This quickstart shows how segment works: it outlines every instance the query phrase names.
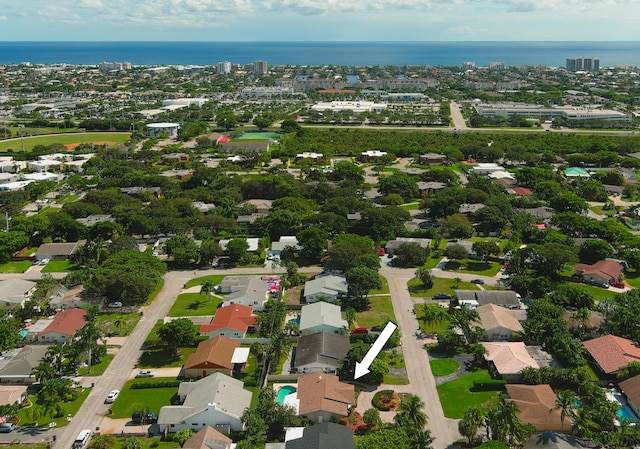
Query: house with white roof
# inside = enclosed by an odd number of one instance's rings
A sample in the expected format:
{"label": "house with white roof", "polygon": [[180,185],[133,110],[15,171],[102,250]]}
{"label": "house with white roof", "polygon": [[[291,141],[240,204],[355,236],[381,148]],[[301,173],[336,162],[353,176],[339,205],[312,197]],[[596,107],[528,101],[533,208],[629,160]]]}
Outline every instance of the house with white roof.
{"label": "house with white roof", "polygon": [[35,172],[46,172],[52,170],[60,170],[62,165],[61,161],[57,160],[45,159],[38,160],[28,161],[27,165],[29,169]]}
{"label": "house with white roof", "polygon": [[348,322],[342,318],[340,306],[322,301],[313,303],[303,306],[301,310],[300,324],[299,328],[302,334],[309,334],[319,332],[326,332],[338,334],[344,334],[348,328]]}
{"label": "house with white roof", "polygon": [[494,365],[499,375],[507,382],[518,382],[520,379],[520,372],[525,368],[529,367],[538,369],[539,365],[532,357],[527,350],[524,342],[485,342],[481,343],[487,351],[486,360]]}
{"label": "house with white roof", "polygon": [[278,242],[272,242],[271,249],[269,253],[272,256],[280,256],[285,247],[290,246],[297,250],[301,250],[302,248],[298,243],[297,236],[281,236]]}
{"label": "house with white roof", "polygon": [[8,308],[16,306],[23,307],[25,302],[31,297],[32,293],[36,290],[37,286],[36,282],[15,278],[12,278],[0,281],[0,306],[6,307]]}
{"label": "house with white roof", "polygon": [[258,276],[228,276],[220,283],[219,290],[220,293],[227,293],[223,300],[223,306],[239,304],[251,307],[254,312],[264,310],[264,303],[268,300],[269,283]]}
{"label": "house with white roof", "polygon": [[493,172],[502,171],[506,171],[504,167],[499,165],[495,163],[479,163],[469,169],[469,173],[474,173],[478,175],[488,175]]}
{"label": "house with white roof", "polygon": [[339,296],[345,295],[348,291],[348,286],[345,277],[331,274],[324,274],[317,276],[311,280],[306,282],[303,295],[307,303],[313,303],[323,299],[332,303],[336,301]]}
{"label": "house with white roof", "polygon": [[[254,252],[258,251],[260,243],[260,239],[258,238],[246,238],[246,240],[249,246],[247,250],[247,252]],[[218,242],[222,250],[225,251],[228,244],[232,239],[222,239]]]}
{"label": "house with white roof", "polygon": [[241,416],[251,403],[252,393],[244,389],[244,382],[221,373],[214,373],[195,382],[184,382],[180,384],[178,391],[178,397],[182,404],[165,406],[160,409],[157,424],[160,432],[174,433],[186,428],[197,432],[208,426],[215,427],[222,426],[234,431],[244,431],[244,425],[241,420]]}
{"label": "house with white roof", "polygon": [[514,317],[511,311],[494,304],[486,304],[476,309],[480,318],[480,327],[484,329],[487,333],[487,337],[488,341],[506,341],[510,339],[513,334],[522,334],[524,331],[522,326],[518,320]]}

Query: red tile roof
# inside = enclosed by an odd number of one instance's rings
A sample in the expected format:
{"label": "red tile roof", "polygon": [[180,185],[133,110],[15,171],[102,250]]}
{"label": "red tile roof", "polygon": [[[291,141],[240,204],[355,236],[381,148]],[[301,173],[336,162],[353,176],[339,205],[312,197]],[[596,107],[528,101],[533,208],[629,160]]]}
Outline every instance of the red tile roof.
{"label": "red tile roof", "polygon": [[604,336],[583,342],[584,346],[603,371],[608,374],[616,372],[627,365],[632,362],[640,362],[640,347],[634,342],[630,340],[612,335],[606,335]]}
{"label": "red tile roof", "polygon": [[523,187],[513,187],[512,189],[515,194],[518,195],[525,195],[530,196],[528,195],[533,195],[533,193],[530,189]]}
{"label": "red tile roof", "polygon": [[355,391],[353,385],[340,382],[337,376],[323,373],[314,373],[303,376],[298,379],[298,390],[297,394],[299,401],[299,414],[303,416],[311,413],[324,411],[343,416],[347,416],[349,406],[355,404]]}
{"label": "red tile roof", "polygon": [[604,279],[620,278],[624,268],[621,264],[613,260],[601,260],[592,265],[584,264],[576,264],[576,271],[580,272],[584,275],[596,275]]}
{"label": "red tile roof", "polygon": [[232,329],[244,333],[246,333],[249,326],[253,326],[257,325],[257,317],[252,314],[252,308],[250,307],[238,304],[232,304],[218,309],[210,324],[201,325],[200,332],[202,334],[213,332],[222,329]]}
{"label": "red tile roof", "polygon": [[45,335],[54,332],[64,335],[70,336],[83,327],[86,323],[86,313],[85,309],[75,308],[72,309],[61,311],[55,315],[53,320],[46,329],[39,333],[38,335]]}
{"label": "red tile roof", "polygon": [[518,408],[517,416],[522,422],[534,425],[538,431],[555,430],[560,430],[562,427],[562,422],[560,418],[560,410],[552,410],[555,405],[556,395],[548,384],[533,385],[507,384],[506,387],[507,392],[511,400],[517,404]]}

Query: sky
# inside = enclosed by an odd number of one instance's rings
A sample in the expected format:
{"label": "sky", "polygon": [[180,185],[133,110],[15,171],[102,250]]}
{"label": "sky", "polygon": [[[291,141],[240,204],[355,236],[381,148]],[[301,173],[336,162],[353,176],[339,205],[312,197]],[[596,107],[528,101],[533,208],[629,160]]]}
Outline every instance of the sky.
{"label": "sky", "polygon": [[5,0],[0,12],[0,41],[319,41],[619,41],[640,40],[640,31],[637,21],[640,16],[640,1],[636,0],[53,0]]}

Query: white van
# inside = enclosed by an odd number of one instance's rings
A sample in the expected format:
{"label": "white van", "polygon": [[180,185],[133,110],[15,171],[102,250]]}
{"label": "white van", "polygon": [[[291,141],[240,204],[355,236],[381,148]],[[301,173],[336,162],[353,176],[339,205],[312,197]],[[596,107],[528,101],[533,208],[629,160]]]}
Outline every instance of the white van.
{"label": "white van", "polygon": [[72,449],[82,449],[88,443],[92,436],[92,431],[89,429],[83,429],[79,434],[75,440],[72,446]]}

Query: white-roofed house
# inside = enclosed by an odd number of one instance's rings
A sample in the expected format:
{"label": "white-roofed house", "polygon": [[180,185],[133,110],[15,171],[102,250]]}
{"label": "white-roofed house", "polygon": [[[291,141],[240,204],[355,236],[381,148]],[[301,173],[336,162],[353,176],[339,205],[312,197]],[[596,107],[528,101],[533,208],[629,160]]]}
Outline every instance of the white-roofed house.
{"label": "white-roofed house", "polygon": [[476,309],[480,318],[480,325],[487,333],[488,341],[508,341],[514,333],[521,334],[525,331],[519,321],[513,316],[512,312],[504,308],[494,304],[486,304]]}
{"label": "white-roofed house", "polygon": [[250,408],[252,393],[244,389],[244,382],[221,373],[215,373],[195,382],[184,382],[180,384],[178,391],[178,397],[182,405],[163,406],[160,410],[157,424],[160,432],[174,433],[182,429],[187,428],[196,432],[208,426],[214,427],[221,426],[234,431],[244,431],[244,426],[241,417],[245,409]]}
{"label": "white-roofed house", "polygon": [[341,296],[346,294],[348,291],[348,287],[345,277],[331,274],[324,274],[315,277],[314,279],[306,282],[303,295],[307,303],[313,303],[323,299],[333,303]]}
{"label": "white-roofed house", "polygon": [[520,379],[520,372],[525,368],[539,368],[538,364],[531,356],[528,352],[523,342],[486,342],[482,344],[487,351],[487,355],[485,355],[485,359],[493,364],[500,376],[507,382],[518,382]]}
{"label": "white-roofed house", "polygon": [[40,160],[28,161],[27,165],[29,169],[35,172],[45,172],[51,170],[60,170],[62,165],[61,161],[58,160],[42,159]]}
{"label": "white-roofed house", "polygon": [[223,299],[223,306],[227,306],[233,304],[239,304],[251,307],[253,311],[263,311],[265,303],[267,299],[269,286],[267,282],[263,280],[258,276],[227,276],[220,284],[220,293],[228,293]]}
{"label": "white-roofed house", "polygon": [[0,281],[0,306],[7,307],[11,307],[18,306],[23,307],[25,302],[30,298],[32,293],[36,290],[37,284],[32,281],[14,278],[11,278],[6,280]]}
{"label": "white-roofed house", "polygon": [[278,242],[272,242],[271,248],[269,252],[270,256],[280,256],[285,247],[290,246],[297,250],[301,250],[302,248],[298,243],[297,236],[281,236]]}
{"label": "white-roofed house", "polygon": [[301,310],[300,327],[301,334],[309,334],[319,332],[326,332],[338,334],[345,334],[348,328],[348,322],[342,318],[341,310],[339,306],[322,301],[303,306]]}

